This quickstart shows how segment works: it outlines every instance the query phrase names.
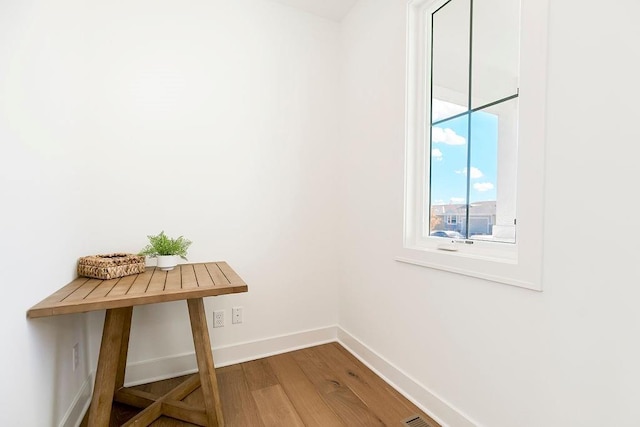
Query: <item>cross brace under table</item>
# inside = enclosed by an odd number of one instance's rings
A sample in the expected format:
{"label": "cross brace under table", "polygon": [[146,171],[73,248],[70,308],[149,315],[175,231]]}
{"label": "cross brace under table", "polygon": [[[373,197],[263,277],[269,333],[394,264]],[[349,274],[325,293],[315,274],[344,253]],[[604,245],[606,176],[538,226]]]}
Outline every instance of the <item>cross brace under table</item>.
{"label": "cross brace under table", "polygon": [[[164,395],[159,397],[152,394],[124,387],[124,381],[133,307],[107,309],[96,374],[95,386],[90,409],[88,425],[94,427],[109,425],[113,401],[144,409],[122,426],[147,426],[163,415],[201,426],[222,427],[224,422],[219,395],[202,297],[187,300],[198,369],[197,373]],[[180,401],[200,386],[204,400],[204,408],[195,407]]]}

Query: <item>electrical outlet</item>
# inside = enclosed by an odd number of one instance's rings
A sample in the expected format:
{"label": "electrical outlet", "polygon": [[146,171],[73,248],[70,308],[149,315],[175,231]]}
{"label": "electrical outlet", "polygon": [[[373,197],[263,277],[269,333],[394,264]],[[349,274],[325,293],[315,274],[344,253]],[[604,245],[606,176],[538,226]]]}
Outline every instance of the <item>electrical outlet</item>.
{"label": "electrical outlet", "polygon": [[216,328],[223,327],[224,325],[224,310],[217,310],[213,312],[213,327]]}
{"label": "electrical outlet", "polygon": [[243,322],[243,307],[233,307],[232,310],[232,323],[235,324],[239,324]]}
{"label": "electrical outlet", "polygon": [[74,372],[75,372],[79,365],[80,356],[79,343],[75,343],[72,349],[72,368]]}

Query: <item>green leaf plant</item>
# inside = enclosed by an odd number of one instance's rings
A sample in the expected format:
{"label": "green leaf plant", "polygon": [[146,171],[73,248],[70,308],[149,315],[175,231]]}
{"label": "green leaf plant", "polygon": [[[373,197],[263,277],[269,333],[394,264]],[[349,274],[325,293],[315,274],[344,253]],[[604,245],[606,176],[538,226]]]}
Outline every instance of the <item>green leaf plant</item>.
{"label": "green leaf plant", "polygon": [[175,255],[179,256],[186,261],[187,250],[192,242],[182,236],[174,239],[165,235],[164,231],[162,231],[157,235],[148,235],[149,244],[140,251],[139,255],[154,257],[168,255]]}

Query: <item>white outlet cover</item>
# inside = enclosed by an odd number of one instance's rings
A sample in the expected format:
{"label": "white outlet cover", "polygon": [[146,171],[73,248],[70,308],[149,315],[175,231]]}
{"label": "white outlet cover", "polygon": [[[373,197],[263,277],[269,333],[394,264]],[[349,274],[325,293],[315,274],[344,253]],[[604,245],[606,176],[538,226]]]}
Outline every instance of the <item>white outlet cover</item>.
{"label": "white outlet cover", "polygon": [[223,327],[224,325],[224,310],[218,310],[213,312],[213,326],[214,328]]}
{"label": "white outlet cover", "polygon": [[234,324],[238,324],[243,322],[243,308],[241,307],[233,307],[232,310],[232,323]]}

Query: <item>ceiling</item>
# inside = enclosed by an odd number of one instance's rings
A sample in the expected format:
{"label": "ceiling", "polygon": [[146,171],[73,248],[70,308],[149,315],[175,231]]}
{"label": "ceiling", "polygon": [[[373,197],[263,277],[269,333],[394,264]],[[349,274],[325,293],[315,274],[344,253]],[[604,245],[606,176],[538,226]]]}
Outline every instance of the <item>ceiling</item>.
{"label": "ceiling", "polygon": [[287,5],[316,15],[338,22],[344,17],[358,0],[273,0],[279,3]]}

